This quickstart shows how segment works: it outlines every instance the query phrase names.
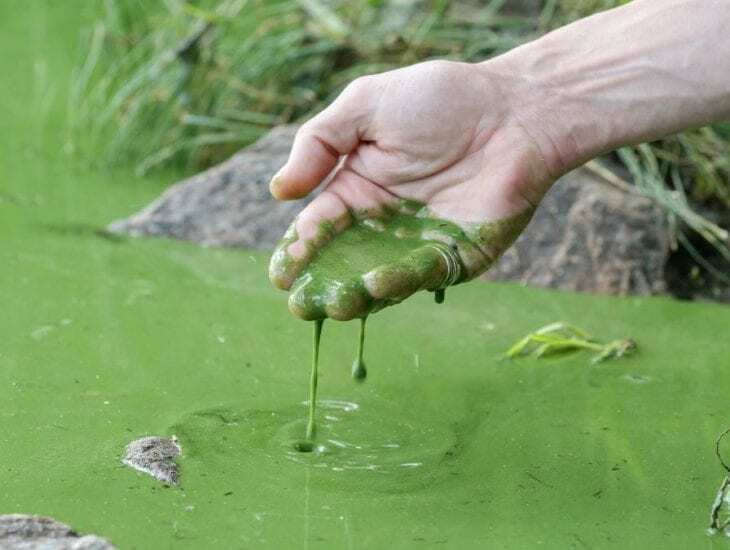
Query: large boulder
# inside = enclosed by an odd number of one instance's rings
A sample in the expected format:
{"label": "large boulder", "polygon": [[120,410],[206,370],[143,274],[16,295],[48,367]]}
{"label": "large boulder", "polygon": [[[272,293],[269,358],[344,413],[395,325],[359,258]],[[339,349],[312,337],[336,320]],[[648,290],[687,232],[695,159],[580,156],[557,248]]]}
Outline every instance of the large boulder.
{"label": "large boulder", "polygon": [[164,236],[191,241],[207,246],[223,246],[265,249],[273,248],[292,219],[311,198],[300,201],[278,202],[269,193],[269,182],[274,174],[286,161],[297,127],[293,126],[282,126],[276,128],[256,143],[240,151],[227,161],[174,185],[143,210],[129,218],[112,223],[107,230],[116,233],[124,233],[136,236]]}
{"label": "large boulder", "polygon": [[[488,279],[511,280],[533,285],[579,291],[613,294],[651,294],[665,292],[664,268],[669,254],[668,233],[661,210],[650,200],[612,187],[590,171],[578,169],[560,180],[546,196],[525,232],[488,274]],[[140,212],[110,225],[109,231],[134,235],[165,236],[192,241],[208,246],[224,246],[268,249],[274,246],[292,219],[308,200],[282,203],[274,200],[269,194],[268,184],[275,171],[285,163],[297,126],[283,126],[273,130],[257,143],[241,151],[225,162],[171,187],[159,198]]]}
{"label": "large boulder", "polygon": [[537,286],[606,294],[636,294],[645,295],[666,292],[664,272],[670,249],[669,233],[661,208],[649,199],[617,189],[585,169],[578,169],[562,178],[547,194],[524,233],[486,276],[493,280],[512,280]]}

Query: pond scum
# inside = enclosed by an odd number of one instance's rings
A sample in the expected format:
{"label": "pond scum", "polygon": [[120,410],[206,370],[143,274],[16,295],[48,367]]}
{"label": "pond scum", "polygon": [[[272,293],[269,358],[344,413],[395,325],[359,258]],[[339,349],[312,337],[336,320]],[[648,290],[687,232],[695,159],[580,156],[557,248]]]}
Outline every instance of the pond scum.
{"label": "pond scum", "polygon": [[[84,223],[96,228],[155,199],[172,175],[136,180],[130,172],[88,172],[61,155],[57,141],[39,141],[42,112],[35,105],[30,68],[47,65],[58,107],[64,103],[63,85],[81,12],[98,3],[68,2],[0,2],[0,40],[9,54],[0,59],[9,86],[2,89],[11,138],[0,143],[1,164],[12,177],[3,179],[0,199],[2,303],[12,315],[1,316],[0,395],[4,404],[0,506],[5,512],[42,513],[58,517],[83,533],[101,533],[122,548],[345,547],[425,547],[482,548],[486,543],[507,548],[574,547],[702,548],[718,471],[702,458],[708,450],[707,431],[720,432],[710,412],[724,410],[730,385],[727,341],[709,329],[730,323],[727,308],[652,298],[626,300],[550,292],[511,285],[466,285],[453,297],[460,314],[443,313],[448,322],[434,328],[431,304],[416,299],[409,312],[390,311],[387,330],[367,329],[381,340],[367,351],[387,375],[369,388],[357,388],[359,410],[328,410],[342,419],[334,434],[355,444],[364,437],[390,470],[389,476],[363,469],[341,472],[308,466],[330,459],[312,453],[289,460],[290,441],[304,434],[299,381],[288,369],[310,350],[302,342],[281,346],[284,313],[271,306],[280,302],[263,274],[264,254],[217,251],[156,239],[115,242],[87,233],[61,233],[47,228]],[[608,382],[599,389],[573,368],[533,368],[529,382],[517,387],[523,369],[506,369],[484,358],[499,355],[509,338],[529,331],[536,313],[557,310],[578,322],[589,319],[595,334],[609,334],[618,321],[651,353],[594,371]],[[180,437],[186,487],[162,491],[155,480],[119,466],[120,447],[132,437],[157,432]],[[332,394],[350,392],[348,372],[330,379]],[[333,350],[332,358],[349,366],[352,350],[344,344]],[[495,325],[494,337],[477,341],[477,327],[486,320]],[[359,449],[347,448],[338,456],[368,465]],[[470,338],[455,362],[448,343]],[[422,361],[413,366],[407,340],[418,346]],[[199,414],[222,404],[230,407],[231,415]],[[346,327],[332,326],[333,339],[347,339]],[[63,113],[53,111],[51,124],[60,126]],[[656,330],[671,318],[672,330]]]}

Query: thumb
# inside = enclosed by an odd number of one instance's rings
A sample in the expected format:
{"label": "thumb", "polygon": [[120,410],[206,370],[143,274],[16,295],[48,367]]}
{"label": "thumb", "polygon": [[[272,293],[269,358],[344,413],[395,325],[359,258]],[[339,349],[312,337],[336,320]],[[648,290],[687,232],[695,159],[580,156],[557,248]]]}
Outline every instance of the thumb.
{"label": "thumb", "polygon": [[292,200],[304,197],[319,185],[332,171],[337,165],[340,157],[348,154],[355,150],[360,142],[360,136],[364,133],[372,103],[368,93],[370,77],[363,77],[352,82],[329,107],[303,125],[296,134],[290,155],[286,163],[273,178],[270,184],[271,195],[280,200]]}

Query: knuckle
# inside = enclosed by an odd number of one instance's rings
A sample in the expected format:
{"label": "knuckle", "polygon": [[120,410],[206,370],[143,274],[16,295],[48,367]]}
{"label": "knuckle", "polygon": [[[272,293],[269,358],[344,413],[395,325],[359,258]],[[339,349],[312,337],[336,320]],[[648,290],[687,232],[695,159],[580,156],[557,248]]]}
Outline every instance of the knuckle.
{"label": "knuckle", "polygon": [[317,126],[317,116],[308,120],[301,125],[297,131],[295,137],[297,140],[315,135]]}
{"label": "knuckle", "polygon": [[359,96],[359,95],[367,92],[370,88],[373,82],[374,76],[370,75],[362,76],[355,79],[348,84],[343,92],[343,95],[348,96]]}

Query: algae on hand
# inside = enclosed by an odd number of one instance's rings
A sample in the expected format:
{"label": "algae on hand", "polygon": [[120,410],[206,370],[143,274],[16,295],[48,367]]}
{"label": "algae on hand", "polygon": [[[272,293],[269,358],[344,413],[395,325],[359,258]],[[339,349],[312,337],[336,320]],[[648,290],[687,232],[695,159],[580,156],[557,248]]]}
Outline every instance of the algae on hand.
{"label": "algae on hand", "polygon": [[443,302],[446,288],[472,279],[487,270],[504,250],[509,247],[530,220],[531,211],[507,219],[480,224],[458,224],[434,216],[425,205],[404,201],[378,215],[366,213],[349,213],[339,219],[322,222],[316,235],[304,242],[305,253],[295,256],[290,250],[293,245],[301,245],[294,221],[272,256],[269,272],[273,285],[290,292],[289,307],[294,315],[305,320],[330,318],[343,321],[365,317],[384,308],[401,302],[418,291],[425,290],[434,292],[437,304]]}
{"label": "algae on hand", "polygon": [[289,308],[298,318],[314,321],[314,356],[310,380],[309,413],[305,443],[297,444],[298,450],[309,451],[314,449],[316,395],[319,348],[322,324],[326,318],[344,321],[359,318],[361,322],[357,356],[352,368],[353,379],[361,381],[368,376],[363,357],[366,320],[369,315],[389,306],[397,304],[421,290],[434,291],[435,303],[444,303],[446,288],[471,279],[488,269],[501,252],[508,248],[529,221],[530,212],[508,219],[464,228],[450,221],[433,216],[425,205],[403,200],[397,207],[388,209],[379,215],[349,213],[339,219],[322,222],[315,236],[304,243],[304,254],[296,258],[289,248],[299,243],[295,220],[272,256],[269,273],[272,281],[276,286],[290,291]]}
{"label": "algae on hand", "polygon": [[399,303],[420,290],[434,291],[437,304],[443,302],[445,288],[472,279],[487,270],[501,253],[510,246],[530,220],[531,211],[504,220],[462,227],[453,222],[433,216],[425,206],[404,201],[379,216],[349,213],[341,219],[322,222],[316,235],[305,242],[306,253],[296,258],[290,251],[290,247],[299,241],[295,220],[274,252],[268,273],[275,286],[290,291],[289,308],[294,315],[308,321],[329,318],[341,321],[365,317],[386,307]]}

